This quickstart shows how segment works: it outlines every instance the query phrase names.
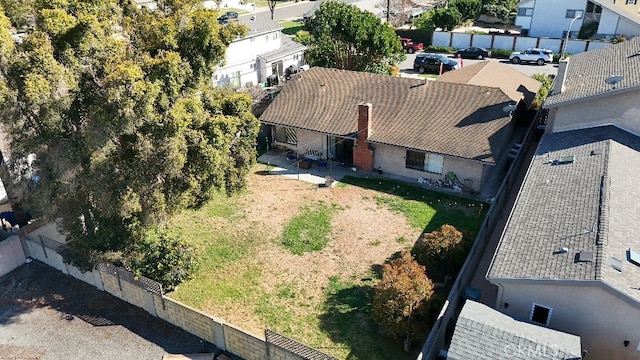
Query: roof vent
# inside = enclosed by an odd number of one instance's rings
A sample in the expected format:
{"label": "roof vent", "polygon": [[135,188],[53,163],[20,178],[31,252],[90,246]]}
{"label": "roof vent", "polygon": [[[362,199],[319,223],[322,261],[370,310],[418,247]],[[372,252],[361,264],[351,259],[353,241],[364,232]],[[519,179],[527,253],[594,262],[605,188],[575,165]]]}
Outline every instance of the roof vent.
{"label": "roof vent", "polygon": [[637,266],[640,266],[640,253],[631,249],[627,249],[627,260],[631,263]]}
{"label": "roof vent", "polygon": [[553,252],[553,256],[554,255],[564,254],[568,252],[568,248],[567,247],[563,247],[559,250],[557,250]]}
{"label": "roof vent", "polygon": [[591,251],[582,251],[578,253],[577,253],[575,257],[575,262],[593,262],[593,252]]}
{"label": "roof vent", "polygon": [[555,163],[559,165],[562,164],[567,164],[574,163],[575,161],[575,155],[572,155],[568,156],[564,156],[559,158]]}
{"label": "roof vent", "polygon": [[616,258],[612,257],[609,259],[609,263],[611,266],[613,268],[619,272],[622,272],[622,261]]}

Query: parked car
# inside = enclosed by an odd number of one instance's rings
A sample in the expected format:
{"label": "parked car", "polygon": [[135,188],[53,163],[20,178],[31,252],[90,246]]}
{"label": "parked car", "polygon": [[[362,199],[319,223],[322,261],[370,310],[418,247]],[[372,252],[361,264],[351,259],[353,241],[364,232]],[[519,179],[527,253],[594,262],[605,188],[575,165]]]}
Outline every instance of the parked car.
{"label": "parked car", "polygon": [[221,24],[226,24],[231,20],[237,20],[239,14],[236,12],[232,11],[228,11],[217,19],[218,23]]}
{"label": "parked car", "polygon": [[424,47],[423,43],[414,43],[412,39],[408,38],[400,38],[403,47],[407,53],[411,54],[422,50]]}
{"label": "parked car", "polygon": [[520,52],[515,52],[510,55],[509,59],[512,63],[517,64],[523,62],[528,62],[535,63],[539,65],[544,65],[545,63],[549,63],[553,61],[553,54],[551,50],[538,48],[529,48],[524,51]]}
{"label": "parked car", "polygon": [[413,68],[422,74],[428,72],[439,74],[441,71],[444,72],[457,69],[459,68],[459,64],[457,61],[450,59],[443,55],[439,54],[433,54],[430,53],[426,54],[417,54],[415,58]]}
{"label": "parked car", "polygon": [[453,54],[457,57],[460,56],[461,58],[476,59],[482,60],[482,59],[491,57],[491,51],[484,48],[478,47],[470,47],[462,50],[458,50]]}

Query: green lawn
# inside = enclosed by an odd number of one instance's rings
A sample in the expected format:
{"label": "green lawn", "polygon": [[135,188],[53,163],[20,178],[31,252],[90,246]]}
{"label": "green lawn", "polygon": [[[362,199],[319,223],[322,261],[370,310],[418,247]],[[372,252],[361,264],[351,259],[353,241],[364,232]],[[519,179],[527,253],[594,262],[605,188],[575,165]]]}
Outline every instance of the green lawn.
{"label": "green lawn", "polygon": [[280,21],[277,23],[284,27],[283,28],[282,32],[286,34],[291,36],[295,35],[298,31],[303,30],[304,24],[302,20],[293,21],[287,20],[285,21]]}
{"label": "green lawn", "polygon": [[[316,186],[288,179],[287,189],[291,203],[276,203],[258,215],[250,210],[251,203],[265,201],[278,194],[254,189],[232,197],[219,194],[200,209],[183,212],[172,220],[171,234],[183,238],[193,245],[198,255],[198,270],[193,279],[183,284],[169,296],[258,335],[267,327],[341,359],[358,360],[414,360],[429,329],[425,327],[411,353],[404,353],[401,340],[383,336],[371,317],[373,287],[378,280],[381,263],[369,264],[365,272],[349,272],[350,265],[333,273],[316,274],[320,270],[313,265],[319,256],[318,250],[333,240],[329,235],[331,220],[349,210],[350,203],[325,202],[312,196],[325,197]],[[334,191],[347,195],[365,188],[376,190],[368,199],[371,211],[386,208],[405,217],[417,234],[423,229],[431,231],[446,222],[474,237],[488,209],[478,203],[383,179],[346,177]],[[364,251],[394,244],[399,249],[411,247],[417,238],[396,237],[357,244]],[[279,210],[290,207],[298,208],[297,215],[280,222],[280,230],[275,232],[262,221],[279,217]],[[438,289],[439,302],[433,311],[437,312],[447,289]],[[286,269],[296,269],[301,259],[304,272],[294,273]],[[293,187],[305,190],[296,199]],[[396,255],[392,251],[387,258]]]}

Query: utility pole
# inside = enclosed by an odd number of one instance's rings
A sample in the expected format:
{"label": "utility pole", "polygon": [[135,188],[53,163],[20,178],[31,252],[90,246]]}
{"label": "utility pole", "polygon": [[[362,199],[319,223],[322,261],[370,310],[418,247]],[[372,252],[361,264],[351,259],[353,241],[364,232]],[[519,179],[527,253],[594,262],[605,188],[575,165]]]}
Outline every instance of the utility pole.
{"label": "utility pole", "polygon": [[390,20],[390,6],[391,0],[387,0],[387,4],[386,19],[387,24],[389,24]]}

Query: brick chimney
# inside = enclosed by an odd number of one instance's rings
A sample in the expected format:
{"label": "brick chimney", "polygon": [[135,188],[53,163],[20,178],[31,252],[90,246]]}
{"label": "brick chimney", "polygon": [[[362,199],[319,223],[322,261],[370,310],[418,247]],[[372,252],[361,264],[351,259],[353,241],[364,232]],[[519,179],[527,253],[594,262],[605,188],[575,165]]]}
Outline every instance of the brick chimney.
{"label": "brick chimney", "polygon": [[374,162],[373,159],[373,149],[370,148],[367,140],[372,131],[372,104],[368,103],[360,103],[358,106],[358,133],[356,142],[353,151],[353,163],[355,167],[361,170],[370,172],[373,171]]}

